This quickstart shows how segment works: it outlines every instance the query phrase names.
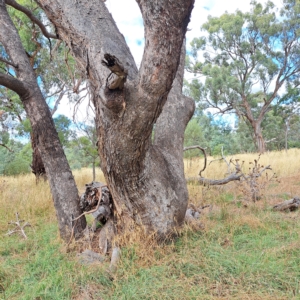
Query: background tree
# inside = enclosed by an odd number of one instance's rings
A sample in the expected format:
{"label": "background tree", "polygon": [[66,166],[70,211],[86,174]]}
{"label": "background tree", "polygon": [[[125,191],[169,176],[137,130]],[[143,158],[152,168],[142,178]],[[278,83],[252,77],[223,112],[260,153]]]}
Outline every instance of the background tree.
{"label": "background tree", "polygon": [[[55,34],[49,33],[46,28],[40,20],[34,17],[30,11],[23,7],[18,6],[15,1],[11,0],[7,1],[0,0],[0,41],[5,51],[7,64],[12,68],[12,72],[0,72],[0,85],[12,90],[18,94],[21,100],[31,124],[33,134],[38,150],[41,155],[48,177],[56,211],[61,237],[67,240],[70,236],[73,223],[73,217],[81,215],[81,210],[79,206],[79,200],[78,191],[66,158],[59,140],[49,108],[38,84],[36,75],[33,67],[30,61],[30,56],[27,55],[18,32],[9,15],[5,4],[14,6],[19,10],[23,12],[33,20],[47,38],[58,38]],[[86,223],[84,218],[81,218],[80,222],[77,222],[74,233],[79,234],[85,229]]]}
{"label": "background tree", "polygon": [[[28,0],[24,0],[18,3],[14,1],[6,1],[6,3],[12,6],[8,10],[9,14],[17,29],[23,45],[32,67],[38,80],[40,88],[51,110],[52,115],[55,113],[63,97],[66,96],[70,99],[76,100],[80,100],[80,94],[84,88],[81,85],[81,76],[76,71],[75,62],[70,55],[64,44],[59,41],[55,44],[39,30],[36,22],[41,22],[45,16],[40,8],[32,1]],[[27,133],[29,132],[33,151],[32,164],[31,162],[32,171],[37,177],[46,178],[45,168],[39,152],[37,148],[37,143],[34,139],[34,135],[30,127],[30,122],[28,121],[21,101],[18,95],[4,87],[0,87],[0,108],[7,112],[10,117],[9,119],[11,127],[18,127],[19,131]],[[14,75],[14,71],[6,58],[6,62],[2,61],[2,69]],[[7,58],[4,48],[0,46],[1,56]],[[24,130],[21,126],[25,126]]]}
{"label": "background tree", "polygon": [[[92,175],[93,173],[92,181],[95,181],[96,175],[96,167],[100,162],[97,145],[97,135],[95,125],[93,121],[91,124],[86,124],[90,122],[83,122],[85,123],[78,124],[77,127],[78,132],[77,133],[79,136],[74,139],[71,144],[72,150],[78,152],[76,154],[81,153],[87,166],[92,165]],[[77,156],[76,160],[79,158]]]}
{"label": "background tree", "polygon": [[[255,1],[251,2],[252,7],[250,12],[244,13],[238,10],[233,14],[226,13],[219,17],[209,17],[208,21],[201,27],[208,35],[193,40],[192,44],[193,50],[193,58],[188,58],[187,63],[189,71],[205,76],[205,84],[197,79],[193,80],[190,85],[192,89],[199,89],[199,101],[203,101],[210,107],[222,114],[227,113],[234,113],[246,123],[252,130],[256,147],[259,152],[265,152],[265,143],[262,130],[262,123],[271,105],[279,104],[281,97],[289,97],[291,91],[296,91],[299,85],[300,61],[299,32],[299,19],[300,5],[298,1],[286,0],[281,10],[277,11],[273,3],[269,1],[265,6]],[[198,53],[204,56],[204,60],[198,59]],[[280,96],[280,92],[287,95]]]}

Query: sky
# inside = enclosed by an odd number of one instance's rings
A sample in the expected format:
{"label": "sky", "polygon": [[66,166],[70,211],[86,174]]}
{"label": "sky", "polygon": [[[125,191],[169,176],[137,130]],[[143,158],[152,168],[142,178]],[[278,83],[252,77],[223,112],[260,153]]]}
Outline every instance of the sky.
{"label": "sky", "polygon": [[[144,45],[144,34],[143,21],[140,10],[135,0],[106,0],[105,3],[114,18],[119,29],[124,36],[129,47],[138,66],[140,65],[143,53]],[[188,26],[188,31],[186,36],[187,42],[187,52],[189,48],[189,45],[193,38],[201,36],[202,34],[200,30],[201,25],[206,22],[209,15],[217,17],[222,15],[225,11],[232,13],[238,9],[245,12],[250,10],[250,0],[195,0],[195,3],[190,22]],[[57,115],[63,113],[72,119],[73,109],[65,100],[60,106],[56,114]],[[86,114],[86,109],[87,101],[82,103],[80,110],[82,117]],[[281,0],[273,0],[274,4],[280,6]],[[265,3],[267,0],[258,0],[258,2]]]}

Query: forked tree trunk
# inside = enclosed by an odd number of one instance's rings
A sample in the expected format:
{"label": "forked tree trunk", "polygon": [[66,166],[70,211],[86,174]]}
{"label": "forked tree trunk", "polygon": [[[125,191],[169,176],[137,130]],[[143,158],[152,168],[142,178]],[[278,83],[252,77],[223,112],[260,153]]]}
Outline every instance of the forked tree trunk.
{"label": "forked tree trunk", "polygon": [[[164,239],[175,227],[183,222],[187,206],[188,196],[184,175],[182,158],[184,129],[194,110],[194,104],[181,94],[183,70],[183,60],[174,82],[179,63],[181,51],[194,0],[169,0],[155,1],[137,0],[143,16],[145,28],[145,49],[139,72],[124,39],[103,2],[94,0],[87,1],[61,0],[38,0],[38,2],[54,25],[60,38],[66,42],[80,66],[87,74],[96,111],[96,122],[98,134],[98,144],[101,166],[114,201],[116,212],[123,224],[130,220],[142,225],[148,230],[157,232]],[[106,65],[101,63],[107,53],[106,57],[116,57],[114,62],[124,66],[128,75],[124,88],[123,83],[113,90],[114,83],[106,87],[110,72],[104,65],[113,67],[113,63],[106,61]],[[151,142],[151,133],[156,122],[154,143]],[[121,79],[115,77],[116,82]]]}
{"label": "forked tree trunk", "polygon": [[[77,188],[72,174],[58,137],[50,111],[38,85],[34,72],[24,49],[17,31],[7,12],[4,0],[0,0],[0,40],[11,60],[13,64],[18,66],[14,69],[16,78],[0,72],[0,84],[18,93],[21,99],[28,117],[29,117],[34,134],[33,138],[37,143],[38,148],[45,166],[48,177],[56,211],[61,237],[66,240],[70,237],[72,226],[72,220],[81,214],[81,210],[79,206],[79,198]],[[86,226],[85,218],[81,218],[75,229],[75,233],[80,234]]]}

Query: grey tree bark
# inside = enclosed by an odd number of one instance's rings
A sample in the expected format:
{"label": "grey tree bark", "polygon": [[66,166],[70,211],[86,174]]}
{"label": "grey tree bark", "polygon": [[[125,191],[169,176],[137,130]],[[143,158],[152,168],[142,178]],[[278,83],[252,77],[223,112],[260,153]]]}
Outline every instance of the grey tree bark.
{"label": "grey tree bark", "polygon": [[[124,38],[120,33],[115,23],[103,2],[94,0],[37,0],[55,27],[59,38],[66,42],[82,70],[86,72],[96,112],[96,121],[99,142],[98,146],[102,169],[114,201],[115,210],[120,221],[127,225],[131,220],[144,226],[146,230],[158,232],[159,237],[164,238],[183,222],[187,206],[188,196],[184,175],[182,158],[184,129],[194,110],[193,101],[181,95],[183,71],[183,60],[177,73],[183,43],[194,0],[149,1],[137,0],[143,16],[145,28],[145,49],[140,69],[138,70]],[[114,64],[107,61],[104,65],[102,61],[107,54],[116,57],[115,61],[124,67],[127,74],[127,81],[118,88],[110,89],[112,85],[107,86],[107,79],[110,73],[106,66]],[[154,142],[150,141],[154,124],[156,124]]]}
{"label": "grey tree bark", "polygon": [[[61,236],[65,241],[70,237],[72,226],[72,219],[80,215],[79,198],[77,188],[72,174],[58,137],[50,111],[38,85],[34,72],[24,49],[17,31],[7,11],[4,0],[0,0],[0,40],[13,64],[18,67],[14,68],[15,77],[0,72],[0,84],[16,92],[20,97],[31,123],[35,140],[45,166],[49,181],[57,216]],[[85,218],[81,218],[75,229],[75,234],[80,234],[86,226]]]}

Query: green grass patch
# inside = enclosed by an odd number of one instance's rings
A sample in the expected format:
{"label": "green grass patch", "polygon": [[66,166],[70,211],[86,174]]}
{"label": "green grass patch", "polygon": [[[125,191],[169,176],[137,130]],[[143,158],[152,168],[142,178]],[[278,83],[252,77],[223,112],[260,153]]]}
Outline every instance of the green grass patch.
{"label": "green grass patch", "polygon": [[[79,264],[75,252],[67,253],[58,235],[58,230],[50,195],[46,200],[43,198],[44,190],[35,199],[34,205],[30,205],[26,202],[2,202],[12,205],[0,213],[0,299],[21,300],[45,299],[58,300],[75,300],[84,299],[85,295],[93,295],[94,299],[251,299],[300,299],[300,242],[299,235],[300,229],[299,212],[287,213],[273,212],[269,203],[260,201],[255,204],[247,203],[248,207],[244,206],[245,202],[237,199],[235,194],[228,192],[224,193],[216,189],[205,190],[205,199],[200,198],[201,190],[194,190],[194,200],[201,199],[199,205],[212,204],[212,209],[206,207],[205,212],[201,217],[206,229],[196,232],[188,228],[183,229],[180,237],[164,245],[157,246],[151,250],[143,240],[129,244],[122,249],[121,263],[113,280],[107,272],[108,262],[87,267]],[[16,205],[21,217],[33,225],[26,228],[27,240],[18,235],[4,236],[8,229],[7,222],[13,219]],[[31,191],[27,186],[24,191]]]}

